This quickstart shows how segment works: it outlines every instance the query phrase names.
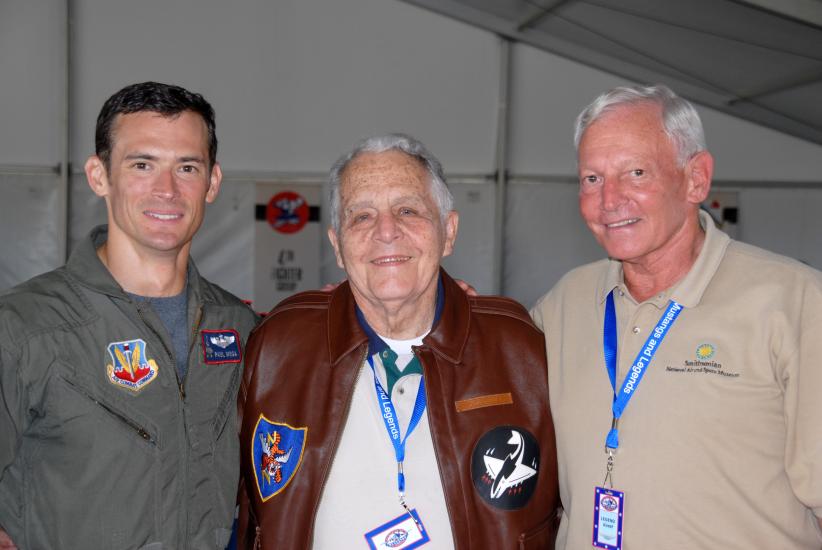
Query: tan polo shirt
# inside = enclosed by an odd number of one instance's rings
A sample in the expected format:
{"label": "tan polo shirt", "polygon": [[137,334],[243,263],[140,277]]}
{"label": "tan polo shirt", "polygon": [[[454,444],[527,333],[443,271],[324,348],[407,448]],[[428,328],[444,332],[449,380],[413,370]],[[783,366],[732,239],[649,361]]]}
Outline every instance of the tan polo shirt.
{"label": "tan polo shirt", "polygon": [[592,548],[594,487],[603,483],[606,471],[605,439],[611,424],[613,394],[604,363],[602,341],[606,295],[614,289],[618,330],[618,388],[671,298],[685,307],[664,339],[620,420],[619,443],[613,474],[614,488],[625,492],[624,550],[822,549],[822,536],[816,518],[822,511],[822,273],[793,260],[729,239],[704,213],[699,216],[708,236],[692,270],[673,288],[638,305],[625,288],[620,262],[604,260],[572,270],[532,309],[532,318],[546,333],[551,407],[557,436],[561,498],[565,508],[557,544],[558,550]]}

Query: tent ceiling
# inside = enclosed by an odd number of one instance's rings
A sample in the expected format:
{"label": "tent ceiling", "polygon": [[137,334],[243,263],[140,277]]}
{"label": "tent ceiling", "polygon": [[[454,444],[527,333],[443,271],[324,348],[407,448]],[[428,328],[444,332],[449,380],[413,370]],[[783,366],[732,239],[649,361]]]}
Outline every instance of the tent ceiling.
{"label": "tent ceiling", "polygon": [[719,110],[822,145],[822,2],[807,0],[686,0],[404,0],[410,3],[447,15],[506,37],[641,83],[665,82],[686,97]]}

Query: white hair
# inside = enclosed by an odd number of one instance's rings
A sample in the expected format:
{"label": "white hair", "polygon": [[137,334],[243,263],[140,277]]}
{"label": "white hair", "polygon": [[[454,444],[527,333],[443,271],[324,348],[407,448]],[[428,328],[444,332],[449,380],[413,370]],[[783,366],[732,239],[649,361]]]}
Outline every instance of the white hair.
{"label": "white hair", "polygon": [[432,196],[439,209],[440,217],[444,225],[447,218],[448,213],[453,210],[453,196],[448,188],[440,161],[432,154],[426,148],[420,141],[408,135],[397,133],[370,137],[357,144],[354,149],[337,160],[330,171],[329,180],[329,205],[331,217],[331,225],[335,233],[339,234],[340,228],[340,193],[341,177],[349,163],[362,153],[380,153],[391,150],[398,150],[419,161],[426,169],[430,176],[430,188]]}
{"label": "white hair", "polygon": [[690,102],[678,96],[666,85],[618,87],[602,94],[583,110],[575,121],[574,142],[577,152],[583,134],[589,126],[605,114],[625,105],[634,105],[648,102],[658,104],[661,108],[662,123],[665,132],[676,148],[679,165],[683,166],[693,155],[707,149],[702,123],[697,111]]}

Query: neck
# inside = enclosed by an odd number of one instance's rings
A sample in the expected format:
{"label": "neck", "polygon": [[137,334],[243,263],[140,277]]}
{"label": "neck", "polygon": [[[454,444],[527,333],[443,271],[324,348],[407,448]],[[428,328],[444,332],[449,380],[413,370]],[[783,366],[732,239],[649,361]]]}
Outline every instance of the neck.
{"label": "neck", "polygon": [[661,254],[648,256],[637,262],[623,261],[623,270],[625,283],[632,297],[639,302],[643,302],[651,297],[672,287],[688,273],[697,259],[705,240],[705,233],[697,222],[695,230],[676,236]]}
{"label": "neck", "polygon": [[375,303],[358,294],[352,286],[352,290],[356,301],[370,327],[379,334],[392,339],[401,340],[412,339],[429,331],[433,323],[435,314],[437,285],[435,279],[431,291],[427,291],[417,299],[412,301],[403,301],[402,303],[386,302]]}
{"label": "neck", "polygon": [[167,256],[159,256],[140,253],[128,244],[118,246],[110,240],[97,249],[97,255],[124,291],[140,296],[153,297],[161,297],[176,296],[185,289],[188,258],[188,245],[182,250],[175,254]]}

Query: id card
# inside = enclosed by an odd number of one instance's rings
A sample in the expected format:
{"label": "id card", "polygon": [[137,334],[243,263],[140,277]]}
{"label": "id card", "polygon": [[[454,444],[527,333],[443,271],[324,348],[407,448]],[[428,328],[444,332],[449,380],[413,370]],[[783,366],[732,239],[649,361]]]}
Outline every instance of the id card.
{"label": "id card", "polygon": [[607,550],[621,550],[622,546],[624,498],[624,493],[616,490],[600,487],[595,487],[594,517],[593,528],[593,546]]}
{"label": "id card", "polygon": [[[407,512],[365,534],[365,538],[371,550],[382,550],[411,549],[419,547],[431,541],[415,509],[410,511],[414,519],[412,519]],[[416,525],[414,518],[422,528],[422,532]]]}

